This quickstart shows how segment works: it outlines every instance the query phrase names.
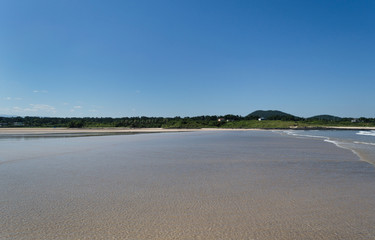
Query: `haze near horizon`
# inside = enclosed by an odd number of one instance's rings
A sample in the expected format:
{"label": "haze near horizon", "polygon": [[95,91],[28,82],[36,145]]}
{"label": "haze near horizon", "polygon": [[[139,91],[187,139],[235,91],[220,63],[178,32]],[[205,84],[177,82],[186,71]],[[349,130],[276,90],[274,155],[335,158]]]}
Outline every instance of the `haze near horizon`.
{"label": "haze near horizon", "polygon": [[3,0],[0,4],[0,114],[25,116],[72,117],[108,117],[159,116],[163,117],[234,114],[243,116],[259,109],[271,109],[280,110],[297,116],[306,117],[322,114],[328,114],[344,117],[374,117],[375,59],[375,2],[371,1],[161,1],[34,1],[19,1]]}

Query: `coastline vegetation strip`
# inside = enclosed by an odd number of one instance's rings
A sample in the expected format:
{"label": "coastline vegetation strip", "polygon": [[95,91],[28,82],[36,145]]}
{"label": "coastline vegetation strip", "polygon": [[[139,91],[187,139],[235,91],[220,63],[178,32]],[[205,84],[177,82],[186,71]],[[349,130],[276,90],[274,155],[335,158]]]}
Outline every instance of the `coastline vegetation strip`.
{"label": "coastline vegetation strip", "polygon": [[52,128],[134,128],[153,128],[176,129],[189,129],[212,128],[241,128],[245,129],[249,128],[268,129],[291,129],[320,128],[324,129],[334,127],[349,127],[358,128],[375,127],[375,118],[361,118],[357,119],[349,118],[341,118],[325,115],[309,118],[302,118],[287,114],[269,115],[266,118],[260,115],[250,115],[244,117],[236,115],[213,116],[181,117],[168,118],[160,117],[148,117],[98,118],[89,117],[81,118],[34,117],[0,117],[0,128],[20,128],[24,127],[33,128],[39,128],[43,127]]}

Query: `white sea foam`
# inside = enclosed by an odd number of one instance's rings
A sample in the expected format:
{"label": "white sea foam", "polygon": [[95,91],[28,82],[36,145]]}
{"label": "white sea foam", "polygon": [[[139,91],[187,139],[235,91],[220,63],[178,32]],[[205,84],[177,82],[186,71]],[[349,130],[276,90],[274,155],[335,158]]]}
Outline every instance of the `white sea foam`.
{"label": "white sea foam", "polygon": [[375,146],[375,143],[363,142],[355,141],[354,143],[358,144],[362,144]]}
{"label": "white sea foam", "polygon": [[286,132],[286,134],[298,137],[303,137],[314,138],[325,139],[329,139],[329,138],[324,136],[320,136],[305,134],[297,134],[297,132],[292,130],[288,131],[284,131],[285,134]]}
{"label": "white sea foam", "polygon": [[357,133],[355,134],[360,135],[371,136],[375,136],[375,131],[373,130],[371,131],[360,131]]}
{"label": "white sea foam", "polygon": [[345,147],[341,145],[340,146],[340,142],[328,139],[326,139],[323,141],[335,144],[336,146],[344,149],[350,149],[346,147]]}

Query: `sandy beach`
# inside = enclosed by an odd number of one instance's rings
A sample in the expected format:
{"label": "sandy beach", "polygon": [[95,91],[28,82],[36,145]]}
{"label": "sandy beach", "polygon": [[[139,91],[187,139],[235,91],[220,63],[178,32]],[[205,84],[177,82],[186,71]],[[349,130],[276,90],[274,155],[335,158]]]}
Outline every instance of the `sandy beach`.
{"label": "sandy beach", "polygon": [[103,136],[72,138],[38,138],[1,140],[0,149],[1,162],[0,167],[0,239],[208,239],[252,239],[256,240],[325,239],[375,239],[375,171],[373,166],[361,160],[350,151],[320,140],[295,138],[268,131],[196,131],[185,132]]}
{"label": "sandy beach", "polygon": [[140,132],[175,132],[194,131],[189,129],[183,129],[179,130],[175,129],[150,128],[131,129],[126,128],[0,128],[0,134],[44,134],[49,133],[47,134],[54,133],[117,133]]}
{"label": "sandy beach", "polygon": [[[211,131],[261,131],[267,129],[241,129],[219,128],[212,128],[190,129],[176,129],[154,128],[97,128],[0,128],[0,134],[5,136],[10,135],[36,135],[59,134],[102,134],[141,133],[157,133],[180,132],[188,132]],[[349,130],[375,130],[375,127],[326,127],[326,129]],[[277,129],[270,129],[273,131],[277,131]],[[305,130],[304,128],[300,130]]]}
{"label": "sandy beach", "polygon": [[188,129],[176,129],[154,128],[137,128],[133,129],[127,128],[0,128],[0,134],[45,134],[68,133],[133,133],[156,132],[184,132],[207,131],[241,131],[260,130],[258,129],[236,129],[214,128]]}

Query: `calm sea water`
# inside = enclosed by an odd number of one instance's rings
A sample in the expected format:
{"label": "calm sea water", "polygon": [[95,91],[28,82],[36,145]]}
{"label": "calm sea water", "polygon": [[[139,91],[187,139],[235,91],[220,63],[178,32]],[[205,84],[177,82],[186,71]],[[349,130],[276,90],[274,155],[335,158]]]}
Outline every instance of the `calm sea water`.
{"label": "calm sea water", "polygon": [[366,131],[348,130],[310,130],[304,131],[298,130],[291,130],[283,132],[287,134],[298,137],[312,138],[321,139],[324,141],[332,143],[340,147],[352,150],[356,154],[363,160],[375,165],[375,131],[373,130]]}

